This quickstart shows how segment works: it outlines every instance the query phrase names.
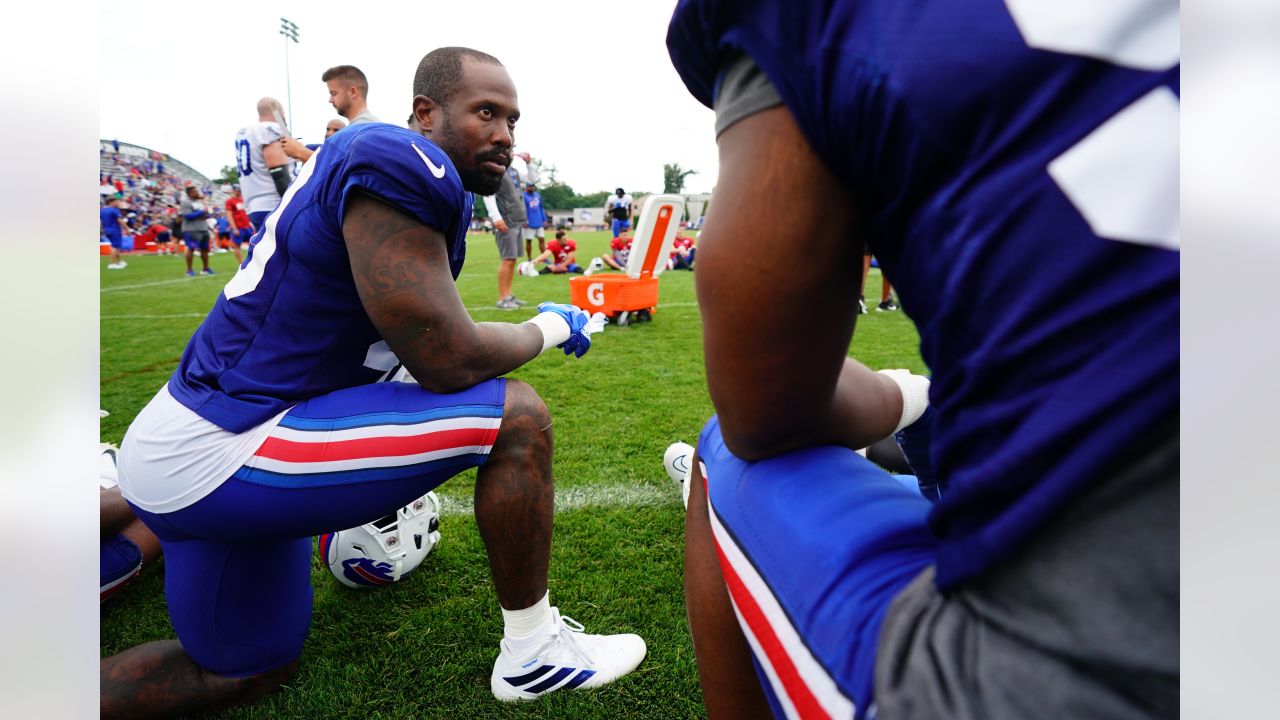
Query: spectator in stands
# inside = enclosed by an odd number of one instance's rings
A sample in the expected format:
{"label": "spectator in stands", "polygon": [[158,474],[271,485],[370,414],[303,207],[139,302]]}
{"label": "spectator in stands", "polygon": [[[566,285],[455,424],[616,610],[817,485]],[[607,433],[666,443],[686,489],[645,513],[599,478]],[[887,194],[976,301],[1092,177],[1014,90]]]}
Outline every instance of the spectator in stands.
{"label": "spectator in stands", "polygon": [[210,235],[206,222],[208,210],[201,198],[200,190],[193,185],[185,188],[185,196],[181,199],[179,213],[182,219],[182,232],[186,248],[185,259],[187,277],[194,277],[193,260],[195,250],[199,249],[202,263],[202,274],[209,275],[215,274],[208,262]]}
{"label": "spectator in stands", "polygon": [[105,205],[100,210],[101,233],[111,245],[111,260],[107,266],[107,270],[123,269],[128,265],[120,256],[120,249],[123,243],[124,234],[129,230],[117,206],[119,200],[114,196],[107,196]]}
{"label": "spectator in stands", "polygon": [[[523,196],[526,209],[528,226],[523,231],[527,259],[532,260],[532,241],[536,237],[539,247],[540,254],[547,250],[544,227],[547,218],[542,203],[542,199],[534,183],[527,183]],[[558,233],[557,238],[561,237],[563,233]]]}
{"label": "spectator in stands", "polygon": [[322,76],[322,80],[327,85],[330,101],[336,111],[352,125],[381,121],[367,109],[368,82],[364,73],[354,66],[348,65],[340,65],[327,69]]}
{"label": "spectator in stands", "polygon": [[327,123],[325,131],[325,138],[326,140],[334,134],[347,126],[347,121],[340,117],[338,118],[333,118]]}
{"label": "spectator in stands", "polygon": [[243,190],[248,214],[255,231],[260,229],[267,216],[279,203],[292,180],[289,159],[279,141],[286,136],[280,122],[284,120],[283,111],[278,100],[270,97],[262,97],[257,104],[258,122],[238,130],[236,138],[237,163],[240,175],[240,186]]}

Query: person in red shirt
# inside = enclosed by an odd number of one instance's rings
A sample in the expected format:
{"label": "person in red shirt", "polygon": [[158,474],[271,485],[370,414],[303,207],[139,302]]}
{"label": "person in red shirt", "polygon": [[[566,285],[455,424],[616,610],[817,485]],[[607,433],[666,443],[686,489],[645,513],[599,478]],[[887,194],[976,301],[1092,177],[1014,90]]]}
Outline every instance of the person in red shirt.
{"label": "person in red shirt", "polygon": [[239,186],[232,186],[231,195],[224,204],[226,215],[231,224],[234,243],[241,244],[248,242],[252,236],[252,225],[245,208],[245,203]]}
{"label": "person in red shirt", "polygon": [[679,269],[692,270],[696,251],[694,239],[683,235],[677,235],[674,241],[673,248],[668,261],[668,269]]}
{"label": "person in red shirt", "polygon": [[616,270],[624,271],[629,258],[632,245],[634,238],[628,234],[622,234],[611,241],[611,254],[600,256],[605,264]]}
{"label": "person in red shirt", "polygon": [[547,243],[546,249],[532,261],[536,265],[545,261],[547,265],[539,270],[540,274],[583,273],[583,268],[576,263],[576,254],[577,245],[575,241],[566,237],[564,230],[556,231],[556,237]]}
{"label": "person in red shirt", "polygon": [[156,244],[157,254],[163,255],[172,253],[170,246],[171,234],[169,226],[163,220],[159,214],[151,217],[152,224],[149,231],[154,235],[154,240]]}

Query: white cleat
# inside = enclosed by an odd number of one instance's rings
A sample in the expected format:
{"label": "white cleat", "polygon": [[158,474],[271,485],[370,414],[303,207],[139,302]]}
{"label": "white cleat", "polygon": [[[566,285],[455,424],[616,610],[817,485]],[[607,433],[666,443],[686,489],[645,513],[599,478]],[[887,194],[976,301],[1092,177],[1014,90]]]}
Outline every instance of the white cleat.
{"label": "white cleat", "polygon": [[582,625],[570,618],[561,616],[553,606],[551,627],[544,642],[532,652],[520,658],[512,656],[505,638],[491,675],[491,691],[497,699],[506,702],[529,701],[555,691],[573,689],[590,689],[610,683],[634,670],[644,658],[647,650],[644,640],[635,634],[601,635],[586,634]]}
{"label": "white cleat", "polygon": [[677,484],[681,489],[683,502],[687,509],[689,488],[688,480],[690,476],[694,449],[691,445],[683,442],[677,442],[670,445],[665,451],[663,463],[668,474]]}

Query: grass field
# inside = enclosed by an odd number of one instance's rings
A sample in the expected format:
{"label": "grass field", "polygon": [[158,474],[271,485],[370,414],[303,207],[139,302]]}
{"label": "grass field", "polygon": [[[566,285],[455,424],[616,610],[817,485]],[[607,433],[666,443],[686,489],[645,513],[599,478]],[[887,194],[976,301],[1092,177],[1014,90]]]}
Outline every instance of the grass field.
{"label": "grass field", "polygon": [[[662,275],[659,307],[652,322],[606,329],[581,360],[549,352],[511,375],[536,387],[554,417],[557,509],[550,582],[552,603],[594,632],[636,632],[646,639],[650,653],[635,673],[598,691],[554,694],[530,704],[509,707],[492,699],[487,682],[503,628],[482,547],[470,510],[474,470],[449,481],[438,490],[443,502],[442,540],[416,573],[393,587],[361,592],[339,585],[317,561],[313,567],[314,615],[299,674],[286,690],[255,706],[210,716],[224,718],[680,718],[703,716],[682,595],[683,512],[679,495],[662,467],[662,452],[672,440],[693,442],[712,410],[705,383],[693,273],[677,271]],[[102,420],[101,440],[119,444],[131,419],[168,380],[190,336],[236,269],[232,254],[211,257],[216,276],[185,278],[182,260],[167,256],[133,256],[123,271],[101,270],[101,407],[112,414]],[[174,637],[165,609],[162,560],[101,608],[101,651],[104,657],[141,642]],[[852,354],[873,368],[904,367],[923,373],[914,325],[901,313],[873,313],[861,319]],[[496,252],[490,235],[472,234],[467,265],[457,283],[464,302],[477,321],[522,321],[533,311],[496,309]],[[568,276],[516,277],[514,293],[531,302],[569,300]],[[575,232],[581,264],[607,250],[608,232]],[[879,273],[871,271],[866,296],[879,299]]]}

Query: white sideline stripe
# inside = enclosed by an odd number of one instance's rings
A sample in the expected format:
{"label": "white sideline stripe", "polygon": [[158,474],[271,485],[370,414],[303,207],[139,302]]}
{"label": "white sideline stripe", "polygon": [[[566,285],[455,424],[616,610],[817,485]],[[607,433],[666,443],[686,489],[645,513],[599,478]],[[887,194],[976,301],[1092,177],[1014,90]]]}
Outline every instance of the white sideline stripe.
{"label": "white sideline stripe", "polygon": [[[768,587],[722,525],[715,510],[709,506],[711,524],[717,544],[727,560],[737,573],[746,590],[757,603],[788,657],[794,665],[801,680],[830,717],[837,718],[853,717],[856,709],[852,701],[842,693],[825,668],[813,657]],[[741,627],[761,667],[765,669],[779,701],[789,718],[799,716],[785,687],[777,675],[772,663],[739,610],[737,602],[733,601],[733,607]]]}
{"label": "white sideline stripe", "polygon": [[[555,492],[555,509],[556,513],[592,508],[646,507],[680,503],[679,491],[668,478],[664,478],[661,487],[646,484],[610,485],[595,485],[563,489],[558,487]],[[436,488],[442,504],[441,514],[448,516],[469,516],[473,514],[473,504],[471,495],[464,498],[440,494],[440,488]]]}

